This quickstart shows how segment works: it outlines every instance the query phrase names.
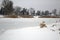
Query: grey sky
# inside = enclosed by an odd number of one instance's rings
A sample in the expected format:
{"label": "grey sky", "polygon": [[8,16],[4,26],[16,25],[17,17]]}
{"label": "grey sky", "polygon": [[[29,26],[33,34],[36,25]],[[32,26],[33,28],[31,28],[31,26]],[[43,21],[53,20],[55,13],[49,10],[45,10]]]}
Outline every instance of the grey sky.
{"label": "grey sky", "polygon": [[[18,6],[27,8],[31,8],[31,7],[35,9],[36,10],[50,10],[50,11],[55,8],[59,10],[60,8],[60,0],[11,0],[14,2],[14,6]],[[0,0],[0,1],[1,1],[2,0]]]}
{"label": "grey sky", "polygon": [[14,2],[14,6],[17,6],[15,5],[19,6],[29,8],[31,7],[37,10],[51,10],[55,8],[58,9],[60,9],[60,0],[11,0]]}

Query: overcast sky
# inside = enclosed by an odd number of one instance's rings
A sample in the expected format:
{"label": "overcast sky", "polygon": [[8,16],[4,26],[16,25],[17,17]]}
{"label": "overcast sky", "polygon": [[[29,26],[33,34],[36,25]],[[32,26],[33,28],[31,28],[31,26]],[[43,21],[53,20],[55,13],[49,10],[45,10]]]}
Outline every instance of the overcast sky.
{"label": "overcast sky", "polygon": [[[18,6],[28,8],[34,8],[36,10],[50,10],[51,12],[51,10],[56,8],[57,9],[59,10],[60,8],[60,0],[11,0],[14,2],[14,6]],[[0,1],[1,1],[2,0],[0,0]]]}

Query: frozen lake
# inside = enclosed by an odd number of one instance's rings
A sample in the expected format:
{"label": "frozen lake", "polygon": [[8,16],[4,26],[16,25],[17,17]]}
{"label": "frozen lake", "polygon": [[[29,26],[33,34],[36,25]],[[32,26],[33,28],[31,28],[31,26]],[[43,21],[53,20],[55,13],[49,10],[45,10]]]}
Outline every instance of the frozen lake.
{"label": "frozen lake", "polygon": [[0,28],[15,28],[13,27],[18,28],[19,28],[31,26],[34,27],[35,26],[39,26],[40,22],[45,21],[47,23],[45,24],[50,24],[55,23],[55,22],[60,20],[60,18],[0,18]]}
{"label": "frozen lake", "polygon": [[[49,26],[56,23],[57,20],[59,22],[56,24],[59,24],[55,27],[59,27],[60,25],[60,21],[59,23],[60,19],[60,18],[0,18],[0,40],[60,40],[60,35],[58,30],[54,31],[50,30],[51,29],[55,29],[57,28],[52,28]],[[45,21],[48,26],[47,28],[40,28],[39,24],[41,24],[39,23],[43,21]]]}

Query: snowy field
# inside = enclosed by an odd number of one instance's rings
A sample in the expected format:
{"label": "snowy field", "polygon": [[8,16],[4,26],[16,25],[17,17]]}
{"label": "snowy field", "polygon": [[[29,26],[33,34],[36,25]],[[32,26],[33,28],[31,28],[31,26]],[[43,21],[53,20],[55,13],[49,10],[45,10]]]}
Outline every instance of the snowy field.
{"label": "snowy field", "polygon": [[[0,40],[60,40],[60,35],[59,33],[60,31],[57,29],[60,28],[59,25],[60,27],[60,18],[0,18]],[[47,28],[40,28],[39,24],[41,24],[39,23],[43,21],[45,21],[47,25]],[[52,25],[55,24],[55,26],[53,28]],[[57,23],[56,24],[56,22],[57,22]],[[53,29],[53,30],[52,31],[52,29]]]}

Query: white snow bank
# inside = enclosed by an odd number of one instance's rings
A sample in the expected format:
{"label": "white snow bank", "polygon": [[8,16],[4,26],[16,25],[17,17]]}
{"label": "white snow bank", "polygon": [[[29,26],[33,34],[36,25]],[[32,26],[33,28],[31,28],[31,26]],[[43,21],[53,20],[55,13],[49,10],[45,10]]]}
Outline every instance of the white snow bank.
{"label": "white snow bank", "polygon": [[4,16],[2,15],[0,15],[0,18],[4,18]]}
{"label": "white snow bank", "polygon": [[[53,31],[49,29],[52,29],[56,30],[56,28],[55,27],[59,28],[60,26],[60,22],[58,23],[55,22],[59,20],[60,20],[60,18],[0,18],[0,26],[1,32],[2,32],[0,36],[0,40],[60,40],[60,34],[59,36],[58,31]],[[45,21],[47,25],[47,28],[40,28],[39,26],[40,22],[43,22],[41,21]],[[53,25],[55,24],[57,25],[53,27],[51,26]],[[19,28],[19,29],[18,30],[18,28]],[[7,29],[8,29],[8,30],[7,31]],[[3,34],[2,35],[2,33],[3,33]]]}
{"label": "white snow bank", "polygon": [[0,40],[60,40],[59,38],[60,36],[59,36],[57,31],[55,32],[48,30],[50,29],[44,28],[39,28],[39,26],[35,26],[37,27],[28,27],[19,29],[15,29],[7,30],[7,31],[3,33],[4,34],[0,36]]}

